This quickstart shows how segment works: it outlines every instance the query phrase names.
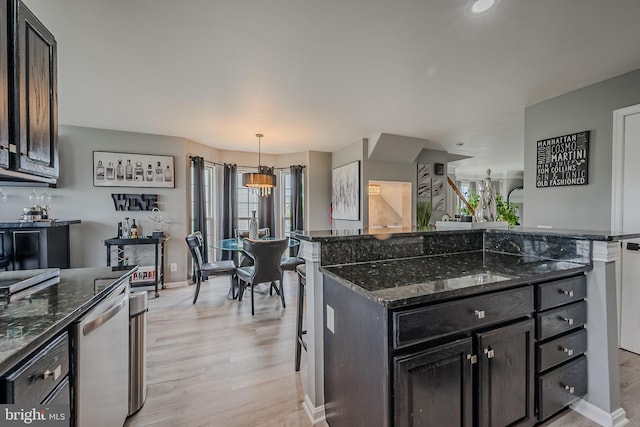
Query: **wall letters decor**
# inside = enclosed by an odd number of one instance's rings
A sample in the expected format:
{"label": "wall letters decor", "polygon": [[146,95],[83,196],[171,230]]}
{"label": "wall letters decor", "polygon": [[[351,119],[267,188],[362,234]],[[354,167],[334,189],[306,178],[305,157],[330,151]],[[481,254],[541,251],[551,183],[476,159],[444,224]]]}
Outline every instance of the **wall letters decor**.
{"label": "wall letters decor", "polygon": [[152,209],[157,207],[158,195],[154,194],[111,194],[116,211],[151,211]]}
{"label": "wall letters decor", "polygon": [[590,130],[537,141],[536,188],[577,185],[588,185],[588,151]]}

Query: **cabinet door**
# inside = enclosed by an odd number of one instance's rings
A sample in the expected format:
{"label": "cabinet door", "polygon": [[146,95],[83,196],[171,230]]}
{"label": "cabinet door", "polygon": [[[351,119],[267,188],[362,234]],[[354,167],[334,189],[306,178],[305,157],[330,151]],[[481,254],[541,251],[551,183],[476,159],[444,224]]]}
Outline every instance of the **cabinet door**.
{"label": "cabinet door", "polygon": [[458,426],[471,427],[473,423],[472,361],[467,357],[472,355],[472,338],[466,338],[418,353],[394,358],[395,375],[394,382],[394,427],[420,426]]}
{"label": "cabinet door", "polygon": [[9,58],[8,17],[8,5],[4,1],[0,7],[0,167],[5,169],[9,167],[9,98],[9,83],[8,64]]}
{"label": "cabinet door", "polygon": [[46,177],[58,178],[57,129],[57,47],[55,38],[21,1],[16,0],[17,13],[16,18],[14,63],[15,77],[14,85],[16,92],[15,105],[17,109],[14,115],[17,122],[15,126],[18,149],[18,170]]}
{"label": "cabinet door", "polygon": [[15,270],[39,269],[44,267],[40,261],[41,254],[40,241],[40,231],[35,230],[25,231],[13,231],[14,264]]}
{"label": "cabinet door", "polygon": [[534,319],[530,319],[483,333],[477,335],[478,373],[478,414],[480,427],[500,427],[510,425],[531,425],[535,424],[534,401]]}

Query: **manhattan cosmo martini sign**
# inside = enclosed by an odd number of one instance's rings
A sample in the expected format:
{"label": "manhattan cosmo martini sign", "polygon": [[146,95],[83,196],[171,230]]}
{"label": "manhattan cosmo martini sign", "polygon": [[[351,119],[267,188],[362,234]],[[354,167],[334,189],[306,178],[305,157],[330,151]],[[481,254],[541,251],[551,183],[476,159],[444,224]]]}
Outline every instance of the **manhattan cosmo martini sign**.
{"label": "manhattan cosmo martini sign", "polygon": [[576,133],[537,141],[536,188],[577,185],[588,185],[588,160],[589,130]]}

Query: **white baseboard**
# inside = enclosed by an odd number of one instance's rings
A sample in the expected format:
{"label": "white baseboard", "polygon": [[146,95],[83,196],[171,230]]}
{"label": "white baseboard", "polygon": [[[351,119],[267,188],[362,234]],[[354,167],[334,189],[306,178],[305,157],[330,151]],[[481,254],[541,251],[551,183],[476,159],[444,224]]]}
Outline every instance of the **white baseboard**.
{"label": "white baseboard", "polygon": [[304,409],[313,425],[315,425],[321,422],[325,421],[326,417],[324,409],[324,405],[317,407],[314,406],[310,399],[308,395],[306,395],[302,404]]}
{"label": "white baseboard", "polygon": [[629,425],[630,421],[626,417],[626,411],[622,408],[620,408],[611,413],[607,412],[583,399],[581,399],[570,405],[571,409],[604,427],[621,427]]}

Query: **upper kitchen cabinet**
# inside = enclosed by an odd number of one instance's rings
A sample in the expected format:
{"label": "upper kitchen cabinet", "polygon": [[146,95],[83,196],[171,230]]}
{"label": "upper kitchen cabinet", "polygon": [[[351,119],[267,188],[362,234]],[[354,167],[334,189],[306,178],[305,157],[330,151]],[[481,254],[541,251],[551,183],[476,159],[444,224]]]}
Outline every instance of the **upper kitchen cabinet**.
{"label": "upper kitchen cabinet", "polygon": [[9,50],[8,23],[7,19],[8,15],[7,7],[0,7],[0,168],[9,168],[9,128],[10,124],[9,117],[9,86],[10,88],[8,67],[9,59]]}
{"label": "upper kitchen cabinet", "polygon": [[12,139],[16,145],[17,153],[15,169],[19,171],[50,178],[58,178],[59,169],[57,147],[57,46],[55,38],[22,2],[17,0],[12,2],[13,41],[13,101],[14,105],[13,124],[14,133]]}

